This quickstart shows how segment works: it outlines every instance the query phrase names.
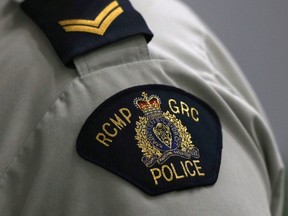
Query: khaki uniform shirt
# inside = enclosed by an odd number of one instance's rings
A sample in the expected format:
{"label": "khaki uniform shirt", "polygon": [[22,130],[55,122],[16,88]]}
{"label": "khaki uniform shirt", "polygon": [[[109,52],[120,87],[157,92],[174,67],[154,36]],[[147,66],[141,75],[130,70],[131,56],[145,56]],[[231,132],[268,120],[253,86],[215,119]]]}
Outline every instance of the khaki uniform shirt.
{"label": "khaki uniform shirt", "polygon": [[[155,36],[148,46],[141,36],[122,41],[75,58],[76,69],[66,68],[58,58],[48,40],[38,27],[20,10],[18,4],[7,0],[1,0],[0,5],[0,104],[0,216],[28,216],[51,215],[55,216],[98,215],[148,215],[175,216],[173,215],[209,216],[213,215],[246,216],[280,216],[283,202],[283,166],[274,140],[263,112],[243,75],[221,44],[189,8],[175,0],[156,1],[148,0],[144,1],[136,0],[131,1],[137,10],[142,14]],[[127,88],[147,84],[159,84],[172,86],[183,89],[204,101],[218,114],[222,126],[223,146],[219,177],[215,185],[194,188],[171,192],[156,196],[147,195],[129,182],[106,170],[81,158],[77,153],[75,147],[78,134],[89,115],[106,99]]]}

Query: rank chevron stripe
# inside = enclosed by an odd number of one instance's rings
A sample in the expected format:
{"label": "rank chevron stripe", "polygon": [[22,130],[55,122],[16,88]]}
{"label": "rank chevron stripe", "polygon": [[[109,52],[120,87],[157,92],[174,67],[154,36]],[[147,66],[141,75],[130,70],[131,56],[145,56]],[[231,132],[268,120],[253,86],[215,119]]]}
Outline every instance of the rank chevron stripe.
{"label": "rank chevron stripe", "polygon": [[106,31],[113,22],[119,16],[124,12],[122,8],[123,7],[120,7],[117,1],[115,1],[111,3],[101,11],[99,15],[93,20],[76,19],[66,20],[59,21],[59,24],[63,27],[66,32],[85,32],[97,34],[102,36],[104,35]]}

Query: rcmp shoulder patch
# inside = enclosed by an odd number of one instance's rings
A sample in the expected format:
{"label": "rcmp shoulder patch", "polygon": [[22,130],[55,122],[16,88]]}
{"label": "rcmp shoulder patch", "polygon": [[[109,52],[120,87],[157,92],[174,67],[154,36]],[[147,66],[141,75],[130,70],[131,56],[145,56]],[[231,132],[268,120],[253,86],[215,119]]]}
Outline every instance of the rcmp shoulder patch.
{"label": "rcmp shoulder patch", "polygon": [[205,103],[194,96],[178,88],[160,85],[146,85],[130,88],[122,91],[108,99],[91,114],[82,128],[77,140],[77,151],[83,158],[111,171],[129,181],[150,195],[156,195],[170,191],[214,184],[217,180],[221,161],[222,141],[221,125],[216,113]]}

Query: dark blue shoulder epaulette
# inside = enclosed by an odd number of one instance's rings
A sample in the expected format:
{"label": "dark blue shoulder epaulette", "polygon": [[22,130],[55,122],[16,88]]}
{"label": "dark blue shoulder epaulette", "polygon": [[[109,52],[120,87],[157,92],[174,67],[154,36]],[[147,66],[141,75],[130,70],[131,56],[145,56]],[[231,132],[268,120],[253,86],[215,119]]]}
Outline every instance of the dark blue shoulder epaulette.
{"label": "dark blue shoulder epaulette", "polygon": [[30,16],[45,33],[51,42],[62,61],[67,66],[73,67],[73,59],[77,56],[111,43],[116,42],[122,39],[140,34],[144,35],[148,43],[152,39],[153,35],[143,18],[132,6],[128,0],[69,0],[27,0],[21,4],[22,9]]}

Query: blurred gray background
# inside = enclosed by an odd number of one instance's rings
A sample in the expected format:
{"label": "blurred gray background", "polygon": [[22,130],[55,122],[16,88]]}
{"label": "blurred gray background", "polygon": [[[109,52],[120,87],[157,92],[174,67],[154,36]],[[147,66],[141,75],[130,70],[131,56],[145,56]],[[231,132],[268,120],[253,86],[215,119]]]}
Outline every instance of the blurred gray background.
{"label": "blurred gray background", "polygon": [[[211,1],[201,0],[182,0],[186,3],[199,15],[220,39],[236,60],[250,82],[259,98],[268,116],[286,166],[286,171],[288,166],[288,147],[287,143],[288,135],[287,127],[288,119],[288,43],[288,0],[240,0],[215,0]],[[288,184],[286,188],[286,210],[284,215],[288,215]],[[288,175],[285,181],[288,183]]]}

